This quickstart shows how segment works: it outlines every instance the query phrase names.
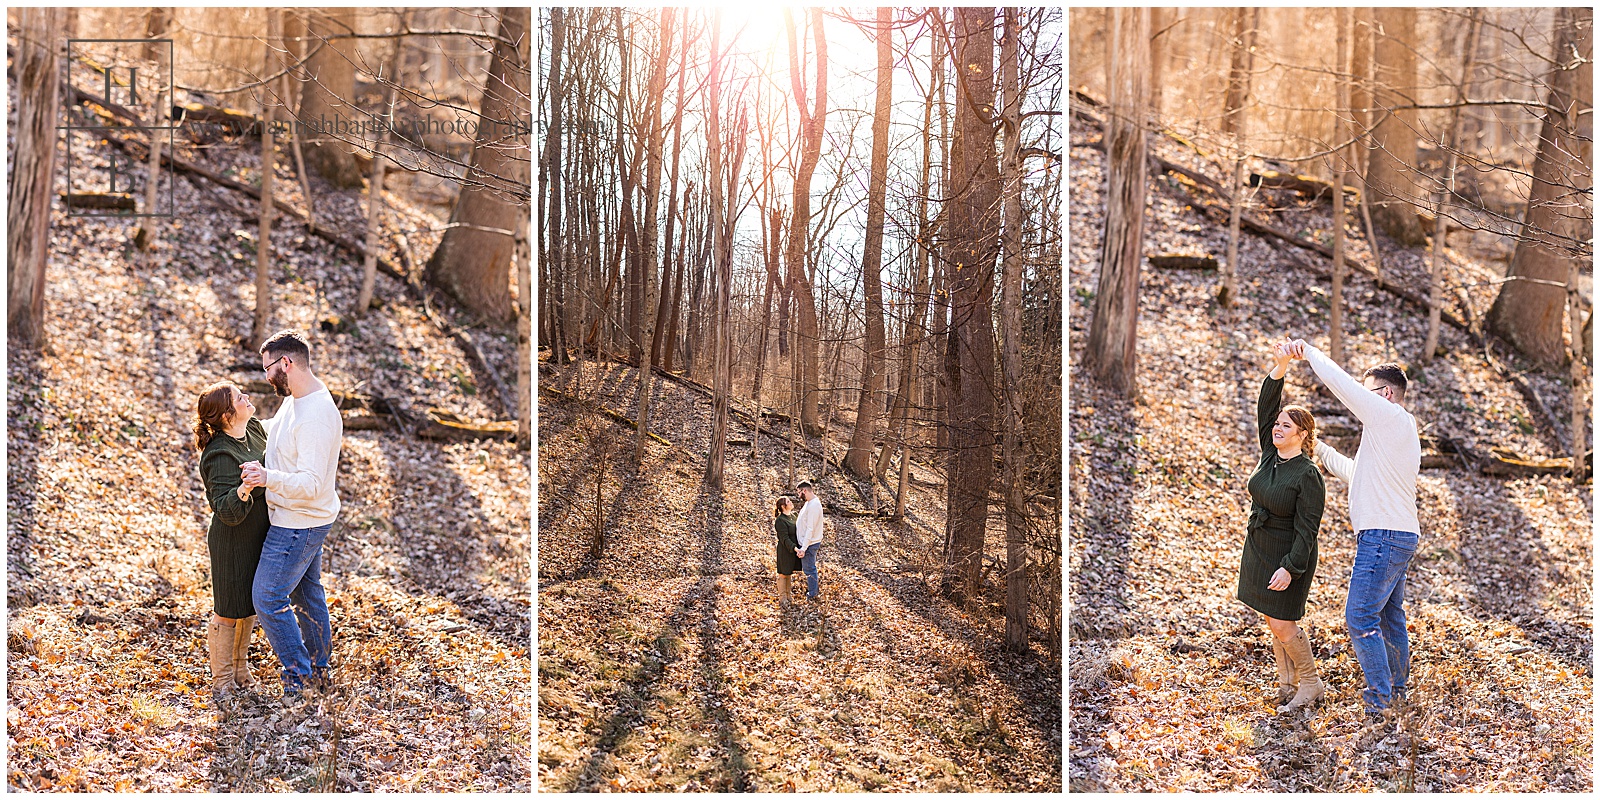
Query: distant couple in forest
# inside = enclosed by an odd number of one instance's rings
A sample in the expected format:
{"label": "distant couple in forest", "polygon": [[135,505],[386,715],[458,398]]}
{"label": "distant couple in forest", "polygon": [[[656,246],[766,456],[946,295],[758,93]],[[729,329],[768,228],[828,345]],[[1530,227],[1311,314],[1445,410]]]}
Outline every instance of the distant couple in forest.
{"label": "distant couple in forest", "polygon": [[215,698],[251,688],[255,681],[246,656],[257,619],[281,665],[284,698],[296,698],[306,689],[326,686],[332,634],[324,589],[320,581],[323,543],[341,507],[335,484],[343,421],[327,387],[313,373],[308,343],[294,331],[274,334],[258,349],[267,381],[282,401],[276,415],[264,422],[256,417],[252,400],[232,381],[219,381],[206,388],[198,398],[194,426],[201,475],[212,516],[207,537],[215,607],[206,632]]}
{"label": "distant couple in forest", "polygon": [[820,590],[817,563],[823,535],[823,511],[820,499],[810,481],[801,481],[796,490],[803,504],[796,512],[794,499],[788,496],[780,496],[775,501],[773,526],[777,540],[776,551],[777,585],[780,609],[789,610],[792,593],[791,577],[796,570],[803,571],[806,579],[806,600],[815,603],[820,597]]}
{"label": "distant couple in forest", "polygon": [[[1261,459],[1247,482],[1251,505],[1237,585],[1237,598],[1266,617],[1276,659],[1280,713],[1313,703],[1325,692],[1306,633],[1295,623],[1303,617],[1317,563],[1319,529],[1326,499],[1323,478],[1311,456],[1349,486],[1350,517],[1358,542],[1345,607],[1346,624],[1366,685],[1361,698],[1370,725],[1382,725],[1393,718],[1393,705],[1404,700],[1411,665],[1404,607],[1406,569],[1417,547],[1420,531],[1415,500],[1421,449],[1416,419],[1404,408],[1408,380],[1401,366],[1389,362],[1366,369],[1360,383],[1304,339],[1286,340],[1273,346],[1273,365],[1260,389],[1257,411]],[[1316,420],[1301,404],[1280,407],[1285,376],[1293,360],[1306,360],[1320,380],[1362,423],[1361,441],[1353,460],[1318,440]]]}

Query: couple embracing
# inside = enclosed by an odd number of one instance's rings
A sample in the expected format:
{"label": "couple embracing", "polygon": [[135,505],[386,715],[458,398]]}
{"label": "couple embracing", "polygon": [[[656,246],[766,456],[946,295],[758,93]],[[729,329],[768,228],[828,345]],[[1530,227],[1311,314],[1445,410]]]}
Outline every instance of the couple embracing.
{"label": "couple embracing", "polygon": [[215,697],[220,697],[255,684],[246,656],[256,620],[281,664],[285,698],[293,698],[307,688],[326,685],[331,649],[331,628],[324,589],[320,581],[322,545],[341,506],[334,484],[342,436],[342,419],[328,389],[312,372],[309,345],[294,331],[282,331],[269,338],[259,349],[268,383],[283,401],[273,419],[260,421],[249,397],[230,380],[211,384],[198,398],[194,428],[206,498],[213,513],[207,537],[214,595],[214,612],[206,630]]}
{"label": "couple embracing", "polygon": [[[1303,617],[1317,561],[1317,540],[1325,499],[1323,479],[1311,456],[1349,486],[1350,519],[1358,540],[1345,607],[1346,626],[1366,685],[1361,698],[1370,723],[1392,719],[1392,705],[1404,699],[1411,660],[1404,608],[1405,572],[1419,540],[1416,493],[1421,451],[1416,420],[1404,407],[1408,379],[1400,365],[1388,363],[1368,368],[1359,383],[1319,350],[1299,339],[1274,345],[1274,364],[1262,386],[1258,402],[1258,432],[1263,455],[1247,484],[1252,502],[1236,593],[1242,602],[1266,616],[1277,664],[1280,713],[1312,703],[1324,693],[1310,643],[1297,621]],[[1309,410],[1299,404],[1280,407],[1285,376],[1293,360],[1303,360],[1362,424],[1361,442],[1353,459],[1316,440],[1316,422]]]}

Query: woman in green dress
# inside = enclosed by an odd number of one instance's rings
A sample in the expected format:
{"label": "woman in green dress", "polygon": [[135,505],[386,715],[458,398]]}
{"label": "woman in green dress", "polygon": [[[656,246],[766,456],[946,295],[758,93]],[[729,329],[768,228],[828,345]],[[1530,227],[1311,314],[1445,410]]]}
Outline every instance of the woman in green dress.
{"label": "woman in green dress", "polygon": [[214,694],[220,696],[251,687],[255,681],[246,658],[256,618],[251,591],[269,523],[264,487],[243,487],[240,467],[242,463],[264,460],[267,435],[248,396],[231,381],[220,381],[205,389],[198,398],[194,425],[195,443],[200,452],[200,471],[212,516],[207,537],[214,597],[214,612],[206,630]]}
{"label": "woman in green dress", "polygon": [[1303,617],[1317,561],[1317,537],[1324,508],[1325,490],[1322,475],[1312,459],[1316,441],[1316,422],[1309,410],[1297,404],[1279,408],[1290,355],[1281,345],[1274,350],[1275,364],[1262,385],[1258,401],[1258,433],[1262,456],[1247,484],[1252,502],[1236,592],[1243,603],[1264,615],[1272,637],[1278,673],[1278,702],[1286,712],[1315,701],[1323,693],[1309,641],[1296,622]]}
{"label": "woman in green dress", "polygon": [[790,603],[792,574],[801,568],[801,558],[797,555],[798,545],[796,526],[797,516],[792,499],[786,496],[779,496],[775,502],[774,517],[774,528],[777,540],[776,560],[778,593],[781,609],[788,610]]}

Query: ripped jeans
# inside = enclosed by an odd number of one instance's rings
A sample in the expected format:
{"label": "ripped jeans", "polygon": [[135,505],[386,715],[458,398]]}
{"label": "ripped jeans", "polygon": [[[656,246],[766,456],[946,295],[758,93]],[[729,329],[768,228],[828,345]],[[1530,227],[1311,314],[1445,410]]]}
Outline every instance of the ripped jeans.
{"label": "ripped jeans", "polygon": [[1410,664],[1410,650],[1403,605],[1405,593],[1405,573],[1418,545],[1418,533],[1369,528],[1359,532],[1345,612],[1345,617],[1355,654],[1362,670],[1366,686],[1362,693],[1363,705],[1368,712],[1382,711],[1405,694]]}
{"label": "ripped jeans", "polygon": [[259,623],[281,664],[286,693],[296,692],[310,679],[327,671],[331,652],[331,626],[324,589],[320,582],[322,546],[331,524],[305,529],[293,529],[272,525],[268,530],[253,585],[253,600]]}

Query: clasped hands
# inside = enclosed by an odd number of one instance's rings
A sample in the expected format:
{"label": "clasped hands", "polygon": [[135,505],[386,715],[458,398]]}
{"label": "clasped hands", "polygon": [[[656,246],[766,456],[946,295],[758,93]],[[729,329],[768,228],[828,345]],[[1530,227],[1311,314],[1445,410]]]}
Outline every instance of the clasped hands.
{"label": "clasped hands", "polygon": [[1290,360],[1305,359],[1305,348],[1310,345],[1303,339],[1291,339],[1286,336],[1283,341],[1273,345],[1274,356],[1278,364],[1286,366]]}
{"label": "clasped hands", "polygon": [[240,464],[242,482],[241,487],[246,488],[253,488],[259,486],[265,486],[265,476],[263,466],[257,461],[251,461]]}

